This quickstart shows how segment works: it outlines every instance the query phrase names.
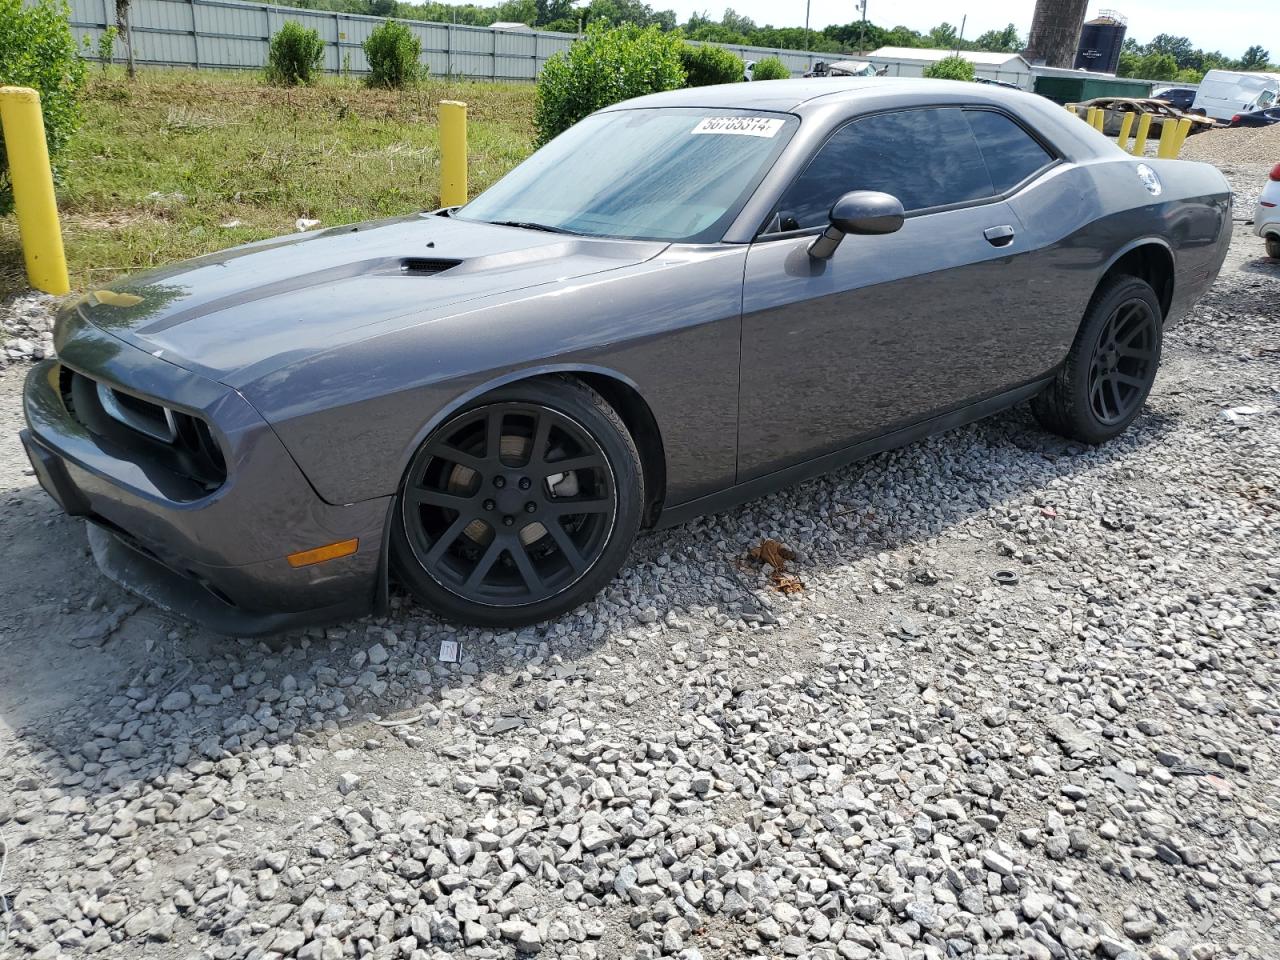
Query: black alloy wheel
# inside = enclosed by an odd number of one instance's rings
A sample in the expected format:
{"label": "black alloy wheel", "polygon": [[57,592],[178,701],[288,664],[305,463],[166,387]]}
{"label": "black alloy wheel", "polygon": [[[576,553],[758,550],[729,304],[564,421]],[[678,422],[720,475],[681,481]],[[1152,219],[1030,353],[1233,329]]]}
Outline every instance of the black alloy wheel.
{"label": "black alloy wheel", "polygon": [[619,568],[637,528],[643,487],[638,455],[621,421],[600,397],[578,382],[555,380],[521,384],[520,397],[505,389],[454,416],[429,436],[413,459],[404,481],[392,547],[398,573],[419,599],[452,619],[489,625],[514,626],[545,619],[589,599]]}
{"label": "black alloy wheel", "polygon": [[1158,360],[1159,336],[1159,322],[1149,303],[1141,297],[1137,297],[1119,305],[1110,313],[1095,344],[1090,370],[1089,387],[1090,404],[1098,422],[1109,426],[1127,421],[1144,400],[1151,383]]}
{"label": "black alloy wheel", "polygon": [[1095,293],[1066,358],[1046,389],[1031,402],[1032,411],[1044,428],[1069,438],[1094,445],[1121,434],[1138,415],[1153,385],[1162,353],[1163,311],[1156,293],[1146,281],[1133,276],[1118,276],[1106,281]]}

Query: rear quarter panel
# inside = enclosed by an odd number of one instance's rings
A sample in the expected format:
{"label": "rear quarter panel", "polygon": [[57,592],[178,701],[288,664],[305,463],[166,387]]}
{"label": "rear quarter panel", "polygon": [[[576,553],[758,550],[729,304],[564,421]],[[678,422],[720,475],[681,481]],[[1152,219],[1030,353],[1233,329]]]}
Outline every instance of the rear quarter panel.
{"label": "rear quarter panel", "polygon": [[[1142,243],[1158,244],[1170,252],[1174,263],[1174,287],[1167,321],[1178,318],[1211,284],[1223,262],[1230,239],[1230,189],[1220,172],[1206,164],[1118,156],[1059,166],[1010,200],[1024,228],[1028,246],[1035,250],[1042,266],[1026,289],[1026,307],[1045,319],[1047,358],[1059,363],[1064,358],[1095,289],[1106,271],[1124,254]],[[1160,195],[1152,196],[1137,175],[1137,167],[1144,162],[1155,170],[1163,185]]]}

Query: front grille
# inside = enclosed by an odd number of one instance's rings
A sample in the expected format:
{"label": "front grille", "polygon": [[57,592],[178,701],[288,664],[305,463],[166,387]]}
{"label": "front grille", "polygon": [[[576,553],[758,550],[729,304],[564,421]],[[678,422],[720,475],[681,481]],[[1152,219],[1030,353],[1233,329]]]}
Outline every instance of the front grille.
{"label": "front grille", "polygon": [[114,454],[144,467],[159,467],[172,476],[165,478],[164,489],[166,494],[178,500],[195,500],[219,488],[227,480],[224,456],[207,423],[200,418],[102,383],[63,365],[59,373],[60,392],[68,412],[95,437],[109,443]]}

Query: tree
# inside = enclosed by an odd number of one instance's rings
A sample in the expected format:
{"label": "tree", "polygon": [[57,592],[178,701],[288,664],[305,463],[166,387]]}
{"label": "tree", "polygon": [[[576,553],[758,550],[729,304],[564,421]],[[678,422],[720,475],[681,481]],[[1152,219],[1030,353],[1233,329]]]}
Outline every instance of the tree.
{"label": "tree", "polygon": [[1120,54],[1116,73],[1117,77],[1139,77],[1142,58],[1139,52],[1123,49]]}
{"label": "tree", "polygon": [[1024,45],[1015,24],[1011,23],[1001,30],[991,30],[979,36],[975,42],[975,46],[980,50],[996,52],[1008,52],[1012,53],[1020,51]]}
{"label": "tree", "polygon": [[568,19],[575,19],[571,0],[535,0],[536,17],[535,25],[543,25],[555,20]]}
{"label": "tree", "polygon": [[1193,49],[1190,39],[1186,37],[1178,37],[1167,34],[1159,34],[1146,46],[1145,54],[1169,55],[1174,59],[1177,69],[1195,65],[1192,60]]}
{"label": "tree", "polygon": [[958,45],[959,37],[957,28],[947,22],[943,22],[931,30],[928,35],[929,42],[935,49],[952,49]]}
{"label": "tree", "polygon": [[136,68],[129,17],[131,0],[115,0],[116,24],[118,33],[123,40],[127,63],[127,75],[131,80],[136,78]]}
{"label": "tree", "polygon": [[726,8],[719,24],[726,29],[739,34],[749,35],[757,30],[757,26],[751,18],[738,14],[731,8]]}
{"label": "tree", "polygon": [[1255,44],[1246,50],[1240,62],[1241,69],[1245,71],[1252,71],[1265,70],[1269,63],[1270,59],[1269,51],[1260,46]]}
{"label": "tree", "polygon": [[1141,79],[1154,80],[1173,80],[1178,70],[1176,59],[1172,55],[1165,53],[1150,53],[1140,59],[1137,65],[1137,71],[1134,75]]}
{"label": "tree", "polygon": [[387,17],[391,16],[395,13],[397,5],[396,0],[368,0],[367,6],[369,15],[383,17]]}
{"label": "tree", "polygon": [[889,46],[913,48],[923,47],[927,45],[927,39],[918,32],[907,27],[899,25],[888,31],[885,38],[884,45]]}

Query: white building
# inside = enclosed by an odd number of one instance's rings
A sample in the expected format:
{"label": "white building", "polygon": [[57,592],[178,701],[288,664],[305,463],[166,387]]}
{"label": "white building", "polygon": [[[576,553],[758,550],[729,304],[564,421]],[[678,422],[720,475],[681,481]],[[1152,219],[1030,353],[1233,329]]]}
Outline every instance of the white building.
{"label": "white building", "polygon": [[[1011,84],[1025,90],[1032,90],[1034,83],[1030,64],[1020,54],[977,51],[959,51],[958,55],[974,65],[976,78]],[[892,47],[882,47],[863,58],[882,68],[887,67],[887,76],[922,76],[926,68],[940,60],[956,54],[954,50],[944,50]]]}

